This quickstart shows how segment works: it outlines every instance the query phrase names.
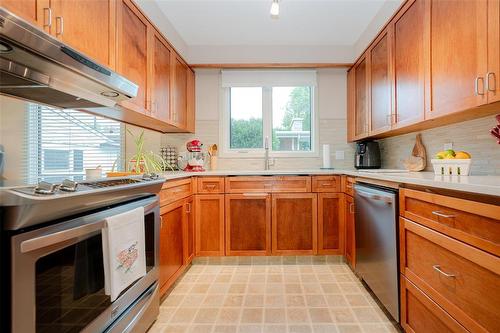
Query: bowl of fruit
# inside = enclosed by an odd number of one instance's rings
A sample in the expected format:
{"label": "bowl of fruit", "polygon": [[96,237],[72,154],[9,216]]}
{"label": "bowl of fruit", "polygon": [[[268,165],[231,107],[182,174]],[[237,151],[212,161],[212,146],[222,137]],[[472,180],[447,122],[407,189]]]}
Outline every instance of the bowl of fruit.
{"label": "bowl of fruit", "polygon": [[438,152],[435,156],[431,161],[434,171],[435,175],[462,175],[466,176],[470,174],[471,160],[471,155],[464,151],[458,151],[456,152],[451,149]]}

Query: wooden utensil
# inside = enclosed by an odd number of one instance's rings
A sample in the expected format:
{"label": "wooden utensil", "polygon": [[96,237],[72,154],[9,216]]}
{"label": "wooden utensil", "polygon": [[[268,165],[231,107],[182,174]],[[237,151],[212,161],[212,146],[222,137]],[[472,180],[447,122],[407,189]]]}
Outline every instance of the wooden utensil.
{"label": "wooden utensil", "polygon": [[421,138],[421,134],[417,134],[416,138],[416,142],[413,148],[411,156],[407,159],[403,161],[403,163],[408,171],[421,171],[425,169],[426,165],[426,151],[425,147],[422,142]]}

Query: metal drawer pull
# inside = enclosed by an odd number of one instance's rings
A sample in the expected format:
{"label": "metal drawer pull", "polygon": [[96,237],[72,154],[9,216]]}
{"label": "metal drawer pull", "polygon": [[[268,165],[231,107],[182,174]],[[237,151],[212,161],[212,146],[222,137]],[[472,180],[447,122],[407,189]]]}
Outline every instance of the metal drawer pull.
{"label": "metal drawer pull", "polygon": [[186,213],[189,214],[191,213],[191,203],[187,203],[186,208]]}
{"label": "metal drawer pull", "polygon": [[[485,94],[484,89],[484,81],[483,77],[476,77],[475,82],[475,91],[476,95],[480,95],[481,96]],[[479,82],[481,79],[483,88],[480,93],[479,88]]]}
{"label": "metal drawer pull", "polygon": [[332,183],[322,183],[321,186],[332,186]]}
{"label": "metal drawer pull", "polygon": [[433,265],[433,269],[435,270],[446,277],[451,278],[455,278],[456,276],[457,275],[447,273],[441,270],[440,265]]}
{"label": "metal drawer pull", "polygon": [[248,197],[258,197],[267,196],[267,193],[243,193],[243,196]]}
{"label": "metal drawer pull", "polygon": [[205,187],[209,189],[215,189],[216,187],[216,185],[214,184],[205,184]]}
{"label": "metal drawer pull", "polygon": [[[495,92],[496,90],[496,76],[494,72],[488,72],[486,75],[486,90],[487,90],[491,92]],[[493,78],[493,85],[490,85],[490,77]]]}
{"label": "metal drawer pull", "polygon": [[354,214],[355,213],[354,210],[354,204],[352,203],[350,203],[349,208],[349,212],[350,214]]}
{"label": "metal drawer pull", "polygon": [[454,215],[441,213],[440,211],[432,211],[432,214],[440,217],[447,218],[455,218],[456,216]]}
{"label": "metal drawer pull", "polygon": [[59,16],[57,17],[56,18],[56,35],[63,35],[64,31],[64,21],[63,17]]}

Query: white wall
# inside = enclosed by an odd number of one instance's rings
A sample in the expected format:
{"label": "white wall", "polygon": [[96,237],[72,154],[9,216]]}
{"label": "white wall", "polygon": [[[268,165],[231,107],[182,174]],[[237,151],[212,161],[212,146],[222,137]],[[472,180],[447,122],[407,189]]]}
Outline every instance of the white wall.
{"label": "white wall", "polygon": [[[331,145],[332,159],[333,166],[337,168],[352,168],[353,162],[354,146],[346,142],[346,71],[342,69],[320,69],[318,73],[318,85],[319,141],[320,146],[327,143]],[[185,142],[198,137],[203,143],[205,148],[214,143],[220,146],[219,135],[221,128],[219,116],[221,111],[220,91],[220,70],[196,70],[196,134],[165,134],[165,144],[177,147],[181,151],[185,151]],[[262,169],[263,163],[262,158],[219,158],[219,169]],[[277,158],[275,168],[283,169],[304,168],[317,168],[321,166],[321,156],[306,158]],[[334,160],[335,150],[343,150],[345,154],[345,160]]]}

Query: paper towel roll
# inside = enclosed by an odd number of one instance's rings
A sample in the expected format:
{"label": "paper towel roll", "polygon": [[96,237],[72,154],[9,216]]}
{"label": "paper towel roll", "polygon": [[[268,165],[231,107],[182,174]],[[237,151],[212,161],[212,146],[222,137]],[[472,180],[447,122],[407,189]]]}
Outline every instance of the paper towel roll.
{"label": "paper towel roll", "polygon": [[330,169],[331,167],[330,147],[330,145],[328,144],[323,144],[322,148],[323,164],[322,168],[325,169]]}

